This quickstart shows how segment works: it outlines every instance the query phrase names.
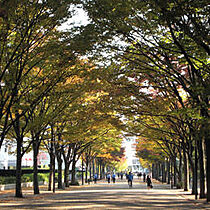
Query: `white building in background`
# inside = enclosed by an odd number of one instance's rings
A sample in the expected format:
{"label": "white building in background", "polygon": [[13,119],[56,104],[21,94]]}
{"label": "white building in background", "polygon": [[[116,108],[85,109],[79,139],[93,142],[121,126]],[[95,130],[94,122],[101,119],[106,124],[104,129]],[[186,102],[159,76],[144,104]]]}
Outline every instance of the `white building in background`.
{"label": "white building in background", "polygon": [[136,172],[143,171],[143,170],[140,164],[139,159],[136,155],[136,138],[132,136],[130,137],[125,137],[123,141],[122,146],[123,147],[125,148],[125,154],[127,161],[128,165],[128,169],[133,172]]}
{"label": "white building in background", "polygon": [[9,154],[13,151],[11,151],[11,146],[9,145],[10,144],[4,143],[3,144],[0,151],[0,169],[7,169],[15,167],[16,163],[16,160],[15,155]]}
{"label": "white building in background", "polygon": [[[0,151],[0,169],[14,169],[16,166],[16,155],[17,154],[13,153],[12,148],[15,148],[15,146],[12,147],[7,145],[8,144],[3,144]],[[49,154],[46,152],[40,151],[38,157],[37,156],[39,166],[45,168],[49,166],[50,161]],[[24,154],[24,155],[22,158],[22,167],[33,167],[33,152],[31,151],[28,153]]]}
{"label": "white building in background", "polygon": [[[12,145],[5,142],[2,146],[0,150],[0,169],[12,169],[16,168],[16,152],[15,154],[16,145]],[[48,152],[40,150],[37,159],[39,168],[48,168],[50,163],[50,157],[48,153]],[[33,167],[33,151],[31,151],[29,152],[24,154],[22,158],[22,166],[23,168],[28,167]],[[80,167],[81,164],[79,160],[76,165],[76,167]],[[57,167],[57,160],[56,162],[56,169]],[[63,169],[64,167],[64,160],[63,162]],[[70,168],[71,170],[71,165]]]}

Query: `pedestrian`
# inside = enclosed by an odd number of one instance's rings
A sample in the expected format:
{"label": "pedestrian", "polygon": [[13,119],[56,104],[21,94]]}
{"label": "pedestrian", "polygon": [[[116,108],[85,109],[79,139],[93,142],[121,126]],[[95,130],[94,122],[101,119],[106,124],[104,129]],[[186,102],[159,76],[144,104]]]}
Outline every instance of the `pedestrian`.
{"label": "pedestrian", "polygon": [[133,177],[132,173],[130,171],[127,177],[128,177],[127,180],[128,178],[128,183],[129,187],[132,187]]}
{"label": "pedestrian", "polygon": [[146,179],[147,187],[148,189],[152,188],[152,182],[150,176],[148,175]]}
{"label": "pedestrian", "polygon": [[147,174],[143,173],[143,180],[145,183],[146,179],[146,175]]}
{"label": "pedestrian", "polygon": [[127,180],[128,180],[128,175],[129,175],[127,171],[125,175]]}
{"label": "pedestrian", "polygon": [[110,182],[111,176],[109,172],[107,175],[107,180],[109,184]]}
{"label": "pedestrian", "polygon": [[112,178],[113,183],[115,183],[116,177],[115,173],[113,173]]}
{"label": "pedestrian", "polygon": [[142,173],[141,171],[139,174],[140,179],[141,179]]}
{"label": "pedestrian", "polygon": [[123,179],[123,172],[121,170],[120,175],[122,181]]}
{"label": "pedestrian", "polygon": [[94,182],[96,185],[98,177],[97,173],[96,172],[94,175]]}

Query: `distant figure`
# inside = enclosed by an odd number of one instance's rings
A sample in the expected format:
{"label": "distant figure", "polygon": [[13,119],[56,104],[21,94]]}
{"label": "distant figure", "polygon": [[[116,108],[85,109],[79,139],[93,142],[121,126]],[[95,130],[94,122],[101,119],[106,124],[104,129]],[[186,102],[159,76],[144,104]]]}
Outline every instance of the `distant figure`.
{"label": "distant figure", "polygon": [[116,180],[116,176],[113,172],[112,179],[112,180],[114,184]]}
{"label": "distant figure", "polygon": [[137,175],[138,177],[139,180],[141,178],[142,174],[140,171]]}
{"label": "distant figure", "polygon": [[122,181],[123,179],[123,172],[121,170],[120,175]]}
{"label": "distant figure", "polygon": [[128,177],[129,173],[128,175],[127,171],[125,175],[127,180],[128,180]]}
{"label": "distant figure", "polygon": [[143,180],[145,183],[146,179],[146,174],[144,172],[143,176]]}
{"label": "distant figure", "polygon": [[120,173],[118,171],[117,175],[119,179],[120,176]]}
{"label": "distant figure", "polygon": [[127,177],[128,177],[127,180],[128,178],[128,183],[129,187],[132,187],[133,176],[131,172],[130,171]]}
{"label": "distant figure", "polygon": [[97,173],[96,172],[94,175],[94,182],[96,185],[98,177]]}
{"label": "distant figure", "polygon": [[150,176],[148,175],[146,179],[147,187],[148,189],[152,188],[152,182]]}
{"label": "distant figure", "polygon": [[110,182],[111,176],[109,172],[107,175],[107,178],[109,184]]}

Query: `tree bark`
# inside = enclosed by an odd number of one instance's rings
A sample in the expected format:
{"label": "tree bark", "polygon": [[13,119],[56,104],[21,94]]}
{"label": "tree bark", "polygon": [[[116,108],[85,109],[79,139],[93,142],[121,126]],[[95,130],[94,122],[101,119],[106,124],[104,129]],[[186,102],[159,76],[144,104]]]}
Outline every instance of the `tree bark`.
{"label": "tree bark", "polygon": [[76,183],[76,159],[75,161],[76,156],[74,156],[72,162],[71,178],[71,185],[75,185]]}
{"label": "tree bark", "polygon": [[195,185],[194,183],[195,189],[195,198],[197,201],[198,191],[198,178],[197,180],[198,176],[197,173],[198,175],[198,164],[197,149],[197,140],[195,140],[195,164],[194,171],[195,169],[194,175],[194,179]]}
{"label": "tree bark", "polygon": [[207,184],[207,202],[209,202],[210,200],[210,141],[209,136],[206,135],[205,142],[206,149],[206,153],[207,163],[206,168]]}
{"label": "tree bark", "polygon": [[174,179],[173,177],[174,181],[174,186],[177,186],[177,173],[178,175],[176,168],[177,170],[176,158],[176,156],[173,161],[173,165],[174,169],[173,168],[174,174]]}
{"label": "tree bark", "polygon": [[58,150],[56,154],[58,166],[58,189],[63,189],[62,178],[62,161],[63,163],[61,156],[61,152],[59,151]]}
{"label": "tree bark", "polygon": [[94,177],[95,171],[95,158],[93,158],[92,163],[92,165],[93,173],[92,173]]}
{"label": "tree bark", "polygon": [[53,156],[54,155],[50,154],[50,165],[49,176],[48,191],[51,191],[52,189],[53,175]]}
{"label": "tree bark", "polygon": [[163,183],[166,182],[166,175],[165,162],[163,162],[162,165],[162,181]]}
{"label": "tree bark", "polygon": [[168,158],[167,163],[167,184],[170,184],[171,180],[171,176],[170,165],[170,161]]}
{"label": "tree bark", "polygon": [[85,181],[87,184],[88,180],[88,170],[89,162],[87,158],[87,157],[86,155],[86,160],[85,173]]}
{"label": "tree bark", "polygon": [[198,151],[199,153],[199,161],[200,177],[200,198],[204,198],[206,197],[205,192],[205,176],[204,167],[205,163],[204,156],[204,149],[203,138],[199,139]]}
{"label": "tree bark", "polygon": [[92,171],[91,162],[90,160],[89,169],[89,178],[91,181],[92,175]]}
{"label": "tree bark", "polygon": [[68,161],[64,161],[65,165],[64,172],[64,179],[65,187],[69,187],[69,172],[70,162]]}
{"label": "tree bark", "polygon": [[190,165],[190,169],[192,174],[192,195],[195,195],[195,165],[192,159],[191,153],[190,155],[188,152],[188,157]]}
{"label": "tree bark", "polygon": [[183,182],[182,177],[183,179],[182,174],[183,174],[182,171],[182,167],[183,163],[182,159],[183,159],[181,152],[179,154],[179,165],[178,178],[177,189],[181,189],[183,186]]}
{"label": "tree bark", "polygon": [[84,174],[83,170],[84,166],[83,153],[82,156],[82,185],[84,185]]}
{"label": "tree bark", "polygon": [[21,167],[22,161],[22,156],[21,152],[22,144],[22,138],[18,138],[16,139],[17,143],[17,152],[16,167],[16,192],[15,196],[20,198],[24,196],[22,194],[21,179],[22,171]]}
{"label": "tree bark", "polygon": [[39,191],[38,176],[38,167],[37,158],[39,149],[39,145],[38,140],[39,142],[38,136],[35,140],[34,138],[33,145],[33,182],[34,194],[38,194],[40,193]]}
{"label": "tree bark", "polygon": [[189,164],[188,157],[185,151],[183,151],[183,155],[184,165],[184,191],[189,191]]}

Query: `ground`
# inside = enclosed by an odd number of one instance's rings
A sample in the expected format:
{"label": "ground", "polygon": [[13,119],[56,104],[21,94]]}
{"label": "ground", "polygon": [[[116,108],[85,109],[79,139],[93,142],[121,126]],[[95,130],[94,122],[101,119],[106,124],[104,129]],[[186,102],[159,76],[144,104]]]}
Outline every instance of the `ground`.
{"label": "ground", "polygon": [[104,180],[100,181],[96,184],[92,184],[83,186],[74,186],[64,190],[58,190],[54,193],[46,191],[46,187],[41,187],[41,195],[33,195],[32,189],[23,189],[24,198],[14,198],[14,191],[4,191],[0,192],[0,209],[38,209],[42,210],[47,209],[157,209],[210,209],[210,204],[206,203],[204,199],[196,201],[194,200],[194,196],[189,193],[191,192],[183,192],[183,190],[171,189],[169,185],[157,182],[153,182],[154,188],[149,190],[146,188],[146,184],[141,180],[135,179],[132,188],[129,188],[126,180],[121,180],[117,179],[115,184],[109,184]]}

